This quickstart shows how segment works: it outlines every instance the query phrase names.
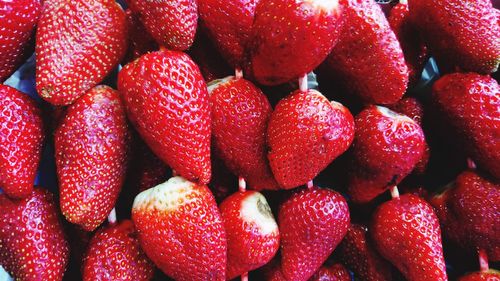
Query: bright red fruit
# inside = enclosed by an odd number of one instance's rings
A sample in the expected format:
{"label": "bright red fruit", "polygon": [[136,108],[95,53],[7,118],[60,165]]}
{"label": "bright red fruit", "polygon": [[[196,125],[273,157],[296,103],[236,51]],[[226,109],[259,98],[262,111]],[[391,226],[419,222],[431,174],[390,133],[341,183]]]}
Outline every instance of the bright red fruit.
{"label": "bright red fruit", "polygon": [[190,182],[181,177],[173,177],[166,182],[155,187],[142,192],[135,199],[132,211],[132,218],[138,232],[140,244],[147,255],[165,274],[179,281],[225,280],[226,264],[226,237],[222,219],[213,196],[207,186]]}
{"label": "bright red fruit", "polygon": [[353,139],[354,133],[354,123],[352,115],[346,107],[339,103],[329,100],[316,90],[309,90],[305,92],[297,90],[279,102],[272,115],[268,127],[268,142],[270,149],[268,156],[273,173],[278,183],[285,188],[293,188],[306,183],[311,180],[325,168],[337,157],[348,149]]}
{"label": "bright red fruit", "polygon": [[245,178],[251,187],[258,190],[280,188],[275,180],[270,168],[267,157],[266,136],[268,124],[272,111],[271,105],[262,91],[250,82],[242,78],[229,77],[225,79],[213,81],[217,83],[209,85],[212,114],[212,133],[215,147],[217,152],[231,171],[237,175]]}
{"label": "bright red fruit", "polygon": [[157,50],[158,50],[158,45],[152,36],[148,33],[143,25],[140,21],[137,15],[136,15],[129,9],[125,10],[127,22],[128,40],[128,48],[125,56],[122,63],[125,64],[139,57],[144,54]]}
{"label": "bright red fruit", "polygon": [[269,206],[265,198],[261,193],[254,191],[236,192],[224,200],[220,206],[221,215],[224,222],[227,240],[227,265],[226,278],[230,280],[242,274],[258,268],[269,262],[274,256],[279,248],[279,230]]}
{"label": "bright red fruit", "polygon": [[473,73],[454,73],[442,77],[433,85],[433,97],[434,103],[447,123],[451,125],[456,135],[468,154],[476,163],[479,167],[484,169],[498,179],[500,178],[500,87],[498,83],[489,76],[484,76]]}
{"label": "bright red fruit", "polygon": [[332,190],[313,187],[296,192],[280,206],[278,218],[279,227],[281,234],[281,270],[284,276],[287,280],[304,281],[309,279],[321,266],[340,242],[348,230],[350,219],[349,210],[346,202],[343,196]]}
{"label": "bright red fruit", "polygon": [[337,0],[299,0],[295,1],[281,0],[260,0],[256,8],[249,48],[251,62],[247,72],[255,77],[260,84],[273,85],[281,84],[305,75],[318,66],[326,57],[337,41],[342,22],[342,7]]}
{"label": "bright red fruit", "polygon": [[415,166],[421,159],[424,153],[425,141],[423,132],[419,125],[409,117],[398,114],[384,107],[378,106],[370,106],[356,116],[355,126],[356,130],[352,151],[353,159],[351,163],[348,188],[353,201],[357,203],[367,203],[391,187],[396,185],[413,170]]}
{"label": "bright red fruit", "polygon": [[31,194],[37,170],[41,156],[41,151],[44,139],[44,128],[40,110],[32,99],[28,95],[8,86],[0,85],[0,186],[7,195],[13,198],[23,198]]}
{"label": "bright red fruit", "polygon": [[470,273],[466,275],[459,278],[458,281],[500,281],[500,272],[496,270],[492,269],[491,269],[487,271],[476,272]]}
{"label": "bright red fruit", "polygon": [[27,198],[19,200],[11,200],[4,194],[0,194],[0,265],[17,280],[30,281],[47,280],[62,281],[69,255],[69,249],[59,216],[59,211],[53,195],[46,190],[36,187]]}
{"label": "bright red fruit", "polygon": [[66,2],[62,5],[58,5],[52,10],[43,14],[38,25],[36,43],[36,88],[41,97],[55,105],[67,105],[72,103],[79,97],[103,80],[106,75],[119,63],[125,53],[127,47],[126,28],[126,15],[116,1],[108,0],[75,0]]}
{"label": "bright red fruit", "polygon": [[92,238],[83,262],[83,280],[88,281],[103,280],[101,281],[114,280],[125,280],[148,281],[152,279],[154,271],[154,266],[141,249],[133,223],[128,219],[117,224],[113,224],[104,228],[99,230]]}
{"label": "bright red fruit", "polygon": [[60,187],[60,203],[62,212],[69,222],[80,225],[87,231],[93,230],[104,221],[114,206],[122,185],[126,170],[129,135],[125,111],[118,92],[106,86],[97,86],[89,91],[72,105],[68,107],[66,114],[55,134],[55,148],[57,171]]}
{"label": "bright red fruit", "polygon": [[370,233],[377,249],[379,253],[397,267],[407,280],[412,281],[426,281],[430,280],[441,281],[447,281],[446,267],[444,260],[441,239],[441,232],[438,219],[432,207],[424,200],[414,195],[406,194],[384,203],[378,207],[373,216],[370,228]]}
{"label": "bright red fruit", "polygon": [[351,277],[349,271],[341,264],[333,264],[335,265],[327,266],[323,266],[308,280],[311,281],[351,281]]}
{"label": "bright red fruit", "polygon": [[204,184],[208,183],[211,175],[210,158],[210,136],[211,124],[209,98],[206,85],[196,64],[184,53],[173,51],[164,50],[147,54],[127,65],[120,71],[118,79],[118,88],[124,99],[129,118],[145,141],[156,155],[182,176],[190,180]]}

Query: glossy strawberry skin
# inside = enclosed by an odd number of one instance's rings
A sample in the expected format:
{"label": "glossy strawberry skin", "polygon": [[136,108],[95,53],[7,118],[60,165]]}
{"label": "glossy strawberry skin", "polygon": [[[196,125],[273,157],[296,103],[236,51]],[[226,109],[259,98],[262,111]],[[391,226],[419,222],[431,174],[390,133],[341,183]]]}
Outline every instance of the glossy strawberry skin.
{"label": "glossy strawberry skin", "polygon": [[69,222],[80,225],[87,231],[93,230],[104,221],[114,206],[124,180],[127,162],[128,145],[130,140],[125,111],[118,92],[106,86],[97,86],[89,91],[72,105],[68,107],[66,114],[55,134],[55,148],[57,172],[60,186],[60,203],[62,212]]}
{"label": "glossy strawberry skin", "polygon": [[190,280],[195,281],[200,280],[225,280],[226,262],[226,238],[222,219],[213,196],[207,187],[190,182],[180,177],[175,177],[162,184],[141,193],[136,197],[132,211],[132,218],[138,232],[141,246],[148,256],[165,274],[176,280]]}
{"label": "glossy strawberry skin", "polygon": [[40,110],[34,101],[28,95],[8,86],[0,85],[0,129],[0,186],[7,195],[12,198],[23,198],[31,194],[41,156],[41,152],[44,139],[44,128]]}
{"label": "glossy strawberry skin", "polygon": [[263,195],[255,191],[247,191],[243,192],[237,192],[225,199],[220,206],[221,215],[224,222],[227,240],[228,260],[226,275],[227,279],[230,280],[242,274],[256,269],[268,263],[274,256],[279,248],[279,231],[270,208]]}
{"label": "glossy strawberry skin", "polygon": [[340,242],[348,230],[350,219],[348,207],[344,198],[337,192],[327,189],[321,189],[316,187],[305,189],[296,192],[280,206],[278,218],[281,235],[281,252],[282,256],[281,267],[283,275],[289,280],[308,280],[320,267]]}
{"label": "glossy strawberry skin", "polygon": [[458,0],[417,0],[409,0],[410,19],[422,34],[431,52],[443,66],[458,67],[463,70],[487,74],[497,70],[500,59],[500,45],[498,41],[498,36],[500,29],[496,12],[490,0],[478,0],[470,3]]}
{"label": "glossy strawberry skin", "polygon": [[352,150],[353,159],[350,168],[348,190],[354,203],[367,203],[391,187],[398,184],[402,179],[412,171],[417,163],[423,157],[425,141],[423,132],[419,125],[409,117],[398,114],[384,107],[378,106],[370,106],[356,116],[355,124],[356,130]]}
{"label": "glossy strawberry skin", "polygon": [[0,3],[0,18],[2,18],[2,26],[0,30],[0,83],[6,80],[22,63],[27,57],[32,49],[30,46],[36,24],[41,14],[42,6],[39,0],[28,0],[14,1],[2,0]]}
{"label": "glossy strawberry skin", "polygon": [[4,267],[16,280],[34,281],[39,280],[62,280],[65,272],[69,254],[69,249],[60,219],[58,208],[53,195],[44,189],[36,187],[29,196],[24,199],[18,200],[9,199],[5,194],[0,194],[0,250],[0,266]]}
{"label": "glossy strawberry skin", "polygon": [[133,13],[130,9],[125,10],[126,15],[128,36],[128,48],[125,56],[122,63],[125,64],[136,59],[142,55],[153,51],[158,50],[158,45],[154,39],[147,31],[143,25],[140,21],[139,17]]}
{"label": "glossy strawberry skin", "polygon": [[126,280],[149,281],[153,276],[154,270],[154,266],[141,249],[133,223],[128,219],[117,224],[113,224],[102,229],[95,233],[90,242],[83,264],[83,281],[104,280]]}
{"label": "glossy strawberry skin", "polygon": [[442,77],[433,85],[433,99],[434,103],[441,115],[447,123],[451,125],[456,137],[458,137],[466,151],[479,167],[484,169],[498,179],[500,179],[500,131],[500,113],[498,109],[500,105],[500,86],[495,80],[488,76],[484,76],[473,73],[454,73]]}
{"label": "glossy strawberry skin", "polygon": [[458,281],[496,281],[500,280],[500,272],[496,270],[490,270],[486,271],[476,272],[470,273],[468,274],[459,278]]}
{"label": "glossy strawberry skin", "polygon": [[338,263],[330,266],[323,266],[308,280],[311,281],[351,281],[351,277],[349,272],[343,265]]}
{"label": "glossy strawberry skin", "polygon": [[216,151],[225,162],[228,168],[235,174],[245,178],[251,188],[258,190],[267,189],[278,189],[279,187],[271,171],[267,157],[266,137],[267,127],[272,111],[271,105],[262,91],[249,81],[241,78],[228,77],[217,84],[209,86],[212,115],[212,134]]}
{"label": "glossy strawberry skin", "polygon": [[306,183],[311,180],[349,147],[354,137],[354,120],[348,109],[339,103],[331,102],[318,91],[312,90],[305,92],[298,90],[279,102],[272,115],[268,127],[268,143],[270,150],[268,156],[273,173],[278,183],[284,188],[293,188]]}
{"label": "glossy strawberry skin", "polygon": [[127,0],[131,10],[138,15],[139,18],[149,32],[156,40],[159,44],[169,49],[182,51],[189,48],[193,43],[197,27],[198,15],[197,8],[197,0],[163,0],[159,1],[137,0]]}
{"label": "glossy strawberry skin", "polygon": [[312,1],[262,0],[257,4],[249,47],[250,63],[247,72],[252,74],[259,83],[266,85],[275,85],[284,83],[308,73],[319,65],[326,57],[338,39],[339,32],[342,22],[341,18],[342,7],[337,0],[327,1],[312,0]]}
{"label": "glossy strawberry skin", "polygon": [[421,281],[428,280],[447,281],[446,269],[443,254],[441,239],[441,232],[438,219],[431,206],[424,200],[414,195],[406,194],[381,204],[373,215],[370,230],[371,236],[379,253],[397,267],[407,280],[412,281]]}
{"label": "glossy strawberry skin", "polygon": [[57,6],[52,10],[43,14],[38,25],[36,43],[36,89],[43,99],[55,105],[67,105],[72,103],[79,97],[103,80],[106,75],[119,63],[125,53],[127,47],[126,30],[126,17],[124,12],[116,2],[108,0],[75,0]]}
{"label": "glossy strawberry skin", "polygon": [[124,67],[118,77],[118,88],[125,102],[129,118],[144,140],[156,155],[166,163],[180,175],[192,181],[199,182],[205,184],[209,182],[211,174],[210,159],[210,140],[211,124],[209,98],[206,85],[197,66],[186,54],[180,52],[164,50],[147,54]]}

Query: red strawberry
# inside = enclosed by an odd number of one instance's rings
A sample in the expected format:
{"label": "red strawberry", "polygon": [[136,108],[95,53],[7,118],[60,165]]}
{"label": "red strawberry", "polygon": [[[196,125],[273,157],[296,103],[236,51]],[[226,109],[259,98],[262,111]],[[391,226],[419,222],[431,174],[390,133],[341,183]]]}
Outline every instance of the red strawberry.
{"label": "red strawberry", "polygon": [[156,155],[182,176],[190,180],[204,184],[209,182],[211,173],[210,162],[210,117],[209,98],[206,85],[198,68],[188,55],[180,52],[164,50],[147,54],[124,67],[118,78],[118,87],[125,101],[128,116],[145,141]]}
{"label": "red strawberry", "polygon": [[456,66],[464,70],[487,74],[497,70],[500,60],[500,46],[498,36],[500,29],[496,12],[490,0],[478,0],[469,2],[460,0],[409,0],[410,19],[422,34],[431,52],[442,65],[451,67]]}
{"label": "red strawberry", "polygon": [[454,73],[442,77],[433,85],[433,99],[436,106],[445,119],[453,128],[470,157],[482,168],[486,170],[499,180],[500,178],[500,113],[499,109],[500,105],[500,86],[495,80],[488,76],[484,76],[473,73]]}
{"label": "red strawberry", "polygon": [[40,161],[42,145],[44,140],[44,136],[43,123],[40,110],[32,99],[27,95],[15,89],[8,86],[0,85],[0,186],[7,195],[13,198],[23,198],[31,194],[33,187],[38,166]]}
{"label": "red strawberry", "polygon": [[349,178],[349,192],[354,203],[367,203],[391,187],[396,185],[412,171],[423,155],[425,144],[423,132],[419,125],[409,117],[398,114],[384,107],[378,106],[370,106],[357,115],[355,123],[356,131],[352,150],[353,158]]}
{"label": "red strawberry", "polygon": [[195,41],[190,49],[188,53],[199,67],[202,74],[205,79],[205,81],[209,82],[213,80],[222,78],[232,74],[234,71],[224,60],[219,52],[213,44],[204,33],[198,32]]}
{"label": "red strawberry", "polygon": [[317,187],[311,187],[313,188],[303,189],[295,193],[281,205],[279,212],[279,227],[281,234],[281,250],[282,258],[281,265],[283,274],[287,280],[307,280],[318,270],[342,239],[346,233],[349,226],[350,217],[348,207],[344,198],[337,192],[327,189],[321,189]]}
{"label": "red strawberry", "polygon": [[154,267],[140,247],[133,223],[128,219],[117,224],[113,224],[98,231],[91,240],[83,264],[83,281],[106,280],[127,280],[148,281],[152,279],[154,271]]}
{"label": "red strawberry", "polygon": [[251,187],[258,190],[265,189],[277,189],[278,185],[273,176],[267,159],[266,134],[268,122],[272,112],[271,105],[261,90],[245,79],[241,78],[228,77],[209,86],[210,100],[212,107],[212,133],[216,150],[220,155],[229,169],[238,176],[244,177]]}
{"label": "red strawberry", "polygon": [[158,1],[140,0],[127,0],[131,10],[136,13],[146,28],[159,44],[167,48],[175,50],[187,50],[193,43],[197,27],[198,16],[196,0],[162,0]]}
{"label": "red strawberry", "polygon": [[165,273],[170,277],[180,281],[185,280],[225,280],[226,262],[226,238],[222,219],[213,196],[207,186],[190,182],[181,177],[175,177],[162,184],[142,192],[135,199],[132,211],[132,217],[139,235],[140,244],[150,259]]}
{"label": "red strawberry", "polygon": [[306,183],[311,180],[325,168],[337,157],[348,149],[353,139],[354,131],[354,120],[348,109],[339,103],[330,101],[316,90],[309,90],[305,93],[298,90],[279,102],[274,111],[269,122],[268,131],[268,141],[270,149],[268,156],[273,173],[279,184],[285,188],[293,188]]}
{"label": "red strawberry", "polygon": [[115,1],[109,0],[76,0],[67,1],[60,5],[55,5],[54,9],[43,14],[38,25],[36,51],[37,68],[36,73],[36,87],[39,94],[47,101],[55,105],[67,105],[72,103],[86,92],[97,84],[120,62],[127,48],[126,29],[126,20],[125,13]]}
{"label": "red strawberry", "polygon": [[224,222],[227,240],[227,265],[226,276],[228,280],[235,278],[247,272],[258,268],[269,262],[274,256],[279,248],[279,231],[270,208],[265,198],[261,193],[254,191],[236,192],[224,200],[220,206],[221,215]]}
{"label": "red strawberry", "polygon": [[5,0],[0,0],[0,16],[2,23],[0,30],[0,83],[6,80],[22,63],[33,51],[31,42],[34,34],[34,30],[40,15],[42,8],[39,0],[19,0],[15,1]]}
{"label": "red strawberry", "polygon": [[491,270],[470,273],[466,275],[459,278],[458,281],[499,281],[500,279],[500,272],[496,270],[493,269],[489,269]]}
{"label": "red strawberry", "polygon": [[403,95],[407,88],[409,74],[401,47],[383,12],[377,3],[372,0],[344,0],[345,4],[344,14],[345,22],[339,41],[335,46],[325,62],[330,77],[345,91],[349,94],[358,96],[365,103],[390,104],[397,102]]}
{"label": "red strawberry", "polygon": [[103,222],[114,206],[122,185],[125,175],[129,135],[125,112],[118,92],[106,86],[97,86],[89,91],[72,105],[68,107],[65,117],[55,134],[55,147],[57,171],[60,187],[60,203],[62,212],[69,222],[80,225],[87,231],[93,230]]}
{"label": "red strawberry", "polygon": [[360,280],[369,281],[388,281],[392,280],[391,269],[391,265],[379,255],[377,251],[373,247],[372,243],[367,235],[368,235],[367,227],[352,223],[345,237],[338,247],[338,252],[345,265],[354,272],[355,276]]}
{"label": "red strawberry", "polygon": [[137,15],[133,14],[133,13],[129,8],[124,12],[126,13],[128,36],[128,48],[125,56],[123,60],[123,65],[139,57],[144,54],[154,51],[158,49],[158,45],[152,36],[147,32],[145,28],[140,21]]}
{"label": "red strawberry", "polygon": [[298,1],[276,0],[260,0],[256,8],[249,48],[251,63],[247,72],[254,76],[259,83],[267,85],[275,85],[284,83],[302,76],[314,69],[324,60],[337,41],[342,22],[341,18],[342,8],[338,0],[302,0]]}
{"label": "red strawberry", "polygon": [[58,208],[52,194],[41,188],[35,188],[27,198],[19,200],[11,200],[4,194],[0,194],[0,266],[4,267],[16,280],[32,281],[39,280],[62,280],[65,272],[69,254],[69,249],[59,216]]}
{"label": "red strawberry", "polygon": [[430,280],[441,281],[447,281],[446,269],[443,255],[441,239],[441,232],[438,219],[431,206],[424,200],[414,195],[406,194],[381,204],[375,212],[371,223],[370,232],[375,245],[380,254],[394,264],[407,280],[412,281],[426,281]]}
{"label": "red strawberry", "polygon": [[351,281],[351,277],[348,270],[341,264],[338,263],[330,266],[323,266],[308,280],[311,281]]}

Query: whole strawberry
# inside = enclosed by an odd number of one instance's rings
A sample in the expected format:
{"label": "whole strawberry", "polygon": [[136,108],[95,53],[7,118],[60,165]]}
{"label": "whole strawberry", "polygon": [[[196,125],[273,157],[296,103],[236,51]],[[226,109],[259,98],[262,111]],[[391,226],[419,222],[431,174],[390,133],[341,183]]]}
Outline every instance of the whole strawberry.
{"label": "whole strawberry", "polygon": [[338,263],[330,266],[323,266],[308,280],[311,281],[351,281],[351,277],[349,272],[342,264]]}
{"label": "whole strawberry", "polygon": [[425,141],[422,129],[415,121],[406,116],[398,114],[384,107],[378,106],[370,106],[356,116],[355,124],[356,130],[352,150],[353,158],[350,169],[348,189],[354,203],[367,203],[391,187],[396,185],[413,170],[415,166],[421,159],[424,153]]}
{"label": "whole strawberry", "polygon": [[226,237],[222,219],[213,196],[207,186],[190,182],[181,177],[173,177],[166,182],[142,192],[135,199],[132,211],[132,218],[137,230],[141,246],[151,260],[166,274],[173,279],[181,281],[186,280],[196,281],[207,280],[226,280]]}
{"label": "whole strawberry", "polygon": [[208,183],[211,175],[210,158],[210,138],[211,124],[209,98],[206,85],[197,66],[187,54],[174,51],[163,50],[144,55],[123,68],[118,77],[118,88],[124,100],[129,118],[145,141],[156,155],[166,163],[180,175],[190,180],[204,184]]}
{"label": "whole strawberry", "polygon": [[370,228],[370,233],[377,249],[381,255],[395,265],[408,281],[426,281],[430,280],[441,281],[447,281],[447,277],[441,241],[441,232],[438,219],[432,207],[424,200],[414,195],[406,194],[384,203],[378,207],[373,216]]}
{"label": "whole strawberry", "polygon": [[500,60],[500,27],[496,10],[494,9],[490,0],[463,1],[459,0],[409,0],[410,19],[423,36],[431,52],[443,66],[452,67],[457,67],[463,70],[487,74],[497,71]]}
{"label": "whole strawberry", "polygon": [[34,30],[40,16],[42,6],[40,0],[19,0],[15,1],[5,0],[0,0],[0,16],[2,23],[0,30],[0,83],[6,80],[22,63],[33,51],[31,42],[34,34]]}
{"label": "whole strawberry", "polygon": [[5,194],[0,194],[0,265],[17,280],[29,281],[48,280],[62,280],[65,272],[69,254],[69,249],[60,219],[58,208],[53,195],[46,190],[36,187],[27,198],[16,200],[9,199]]}
{"label": "whole strawberry", "polygon": [[125,53],[127,47],[126,28],[126,17],[124,12],[116,2],[111,0],[76,0],[65,2],[44,13],[39,21],[36,39],[36,89],[43,99],[55,105],[67,105],[72,103],[86,92],[102,81],[105,77],[120,61]]}
{"label": "whole strawberry", "polygon": [[118,92],[106,86],[97,86],[89,91],[68,108],[65,116],[55,133],[55,148],[57,171],[59,181],[61,210],[68,221],[82,226],[87,231],[93,230],[104,221],[114,206],[124,180],[126,168],[129,134],[125,112]]}
{"label": "whole strawberry", "polygon": [[10,198],[23,198],[31,194],[41,156],[41,151],[44,139],[44,128],[40,110],[34,101],[28,95],[8,86],[0,85],[0,187]]}
{"label": "whole strawberry", "polygon": [[152,279],[154,271],[154,267],[140,247],[133,223],[128,219],[117,224],[113,224],[104,228],[99,230],[92,238],[83,262],[83,281],[106,280],[127,280],[148,281]]}
{"label": "whole strawberry", "polygon": [[346,233],[349,226],[350,218],[348,206],[343,196],[336,192],[328,189],[323,189],[316,187],[312,187],[296,192],[282,204],[279,210],[278,220],[281,237],[281,270],[284,276],[287,280],[304,281],[309,279],[321,266],[340,242]]}
{"label": "whole strawberry", "polygon": [[293,188],[306,183],[311,180],[325,168],[337,157],[348,149],[353,139],[354,133],[354,120],[348,109],[339,103],[329,100],[316,90],[309,90],[305,92],[297,90],[279,102],[274,111],[269,122],[268,133],[269,152],[268,156],[273,173],[278,183],[285,188]]}
{"label": "whole strawberry", "polygon": [[125,64],[139,57],[144,54],[154,51],[158,49],[158,45],[152,36],[148,33],[143,25],[140,21],[137,15],[136,15],[129,9],[125,11],[126,15],[128,36],[128,48],[125,56],[123,60],[122,64]]}
{"label": "whole strawberry", "polygon": [[266,135],[268,122],[272,112],[271,105],[261,90],[245,79],[229,77],[209,86],[212,115],[212,134],[216,151],[224,161],[228,168],[235,174],[245,178],[251,187],[258,190],[265,189],[277,189],[278,185],[274,179],[267,158]]}
{"label": "whole strawberry", "polygon": [[500,272],[496,270],[492,269],[489,269],[491,270],[476,272],[470,273],[466,275],[459,278],[458,281],[499,281],[500,279]]}
{"label": "whole strawberry", "polygon": [[281,84],[305,75],[318,66],[326,57],[337,41],[342,22],[341,18],[342,8],[338,0],[325,1],[321,0],[300,0],[296,1],[278,0],[260,0],[256,8],[249,47],[250,59],[250,64],[247,71],[254,76],[259,83],[267,85],[274,85]]}
{"label": "whole strawberry", "polygon": [[456,136],[469,156],[476,162],[479,167],[485,169],[492,175],[500,180],[500,111],[498,110],[500,106],[500,87],[498,83],[489,76],[484,76],[473,73],[454,73],[442,77],[433,85],[433,99],[434,103],[441,115],[447,123],[451,125]]}

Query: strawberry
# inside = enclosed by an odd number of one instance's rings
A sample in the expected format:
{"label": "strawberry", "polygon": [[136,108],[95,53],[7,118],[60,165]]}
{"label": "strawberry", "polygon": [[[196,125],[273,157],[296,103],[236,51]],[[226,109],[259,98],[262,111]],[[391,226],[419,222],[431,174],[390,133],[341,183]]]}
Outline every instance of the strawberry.
{"label": "strawberry", "polygon": [[381,255],[395,265],[408,281],[426,281],[428,280],[443,281],[448,280],[443,254],[441,239],[441,232],[438,219],[431,206],[424,200],[414,195],[406,194],[384,203],[378,207],[373,216],[370,228],[370,232],[375,245]]}
{"label": "strawberry", "polygon": [[348,206],[344,198],[337,192],[327,189],[321,189],[317,187],[303,189],[296,192],[281,205],[278,217],[279,227],[281,234],[281,250],[282,258],[281,262],[282,272],[286,279],[298,281],[303,280],[307,280],[318,270],[342,239],[348,230],[350,218]]}
{"label": "strawberry", "polygon": [[146,29],[156,40],[159,44],[167,48],[175,50],[187,50],[193,43],[197,27],[198,16],[196,0],[161,0],[157,1],[141,0],[127,0],[131,10],[136,13]]}
{"label": "strawberry", "polygon": [[255,16],[252,28],[252,34],[249,45],[250,61],[247,72],[253,75],[260,84],[273,85],[281,84],[305,75],[318,66],[326,57],[337,41],[342,22],[341,18],[342,8],[338,0],[302,0],[298,1],[276,0],[260,0],[256,7]]}
{"label": "strawberry", "polygon": [[342,260],[347,267],[354,272],[355,276],[360,280],[369,281],[392,281],[391,266],[387,261],[382,258],[374,248],[368,236],[368,229],[364,226],[357,224],[351,224],[346,235],[338,247],[338,252]]}
{"label": "strawberry", "polygon": [[0,84],[0,186],[7,195],[13,198],[23,198],[31,194],[33,187],[37,170],[40,160],[42,147],[44,139],[44,129],[41,111],[33,100],[27,95],[13,88]]}
{"label": "strawberry", "polygon": [[125,14],[118,4],[111,0],[76,0],[65,2],[59,5],[55,5],[51,11],[43,14],[38,25],[36,44],[36,89],[43,99],[55,105],[67,105],[73,103],[79,97],[103,80],[106,75],[120,62],[127,48],[126,29],[126,18]]}
{"label": "strawberry", "polygon": [[125,112],[118,92],[106,86],[97,86],[89,91],[72,105],[68,107],[66,114],[55,134],[55,148],[57,171],[60,187],[60,203],[62,212],[69,222],[80,225],[87,231],[93,230],[103,222],[114,206],[122,185],[126,170],[129,135]]}
{"label": "strawberry", "polygon": [[270,149],[268,156],[273,173],[278,183],[285,188],[293,188],[306,183],[311,180],[330,164],[334,159],[347,150],[353,140],[354,130],[354,120],[348,109],[339,103],[330,101],[316,90],[309,90],[305,93],[298,90],[279,102],[272,115],[268,127],[268,142]]}
{"label": "strawberry", "polygon": [[499,281],[500,279],[500,272],[496,270],[492,269],[489,269],[491,270],[476,272],[470,273],[466,275],[459,278],[458,281]]}
{"label": "strawberry", "polygon": [[488,76],[484,76],[473,73],[455,73],[444,76],[434,83],[433,90],[433,101],[440,114],[449,125],[451,125],[454,132],[461,142],[465,150],[478,166],[486,170],[496,178],[500,180],[500,112],[498,109],[500,106],[500,86],[495,80]]}
{"label": "strawberry", "polygon": [[365,103],[390,104],[397,102],[403,95],[407,88],[409,74],[401,47],[384,14],[378,4],[372,0],[342,0],[345,2],[344,17],[345,23],[340,35],[340,39],[331,52],[324,65],[331,78],[344,91],[350,95],[355,95]]}
{"label": "strawberry", "polygon": [[384,107],[378,106],[370,106],[356,116],[355,125],[356,129],[352,152],[353,159],[350,168],[348,189],[354,203],[367,203],[391,187],[396,185],[413,170],[415,166],[421,159],[424,153],[425,141],[422,129],[415,121],[406,116],[398,114]]}
{"label": "strawberry", "polygon": [[497,14],[490,0],[463,1],[459,0],[409,0],[410,20],[419,30],[431,52],[442,66],[451,67],[458,67],[463,70],[477,72],[484,74],[495,72],[498,68],[500,60],[500,47],[498,35],[500,31]]}
{"label": "strawberry", "polygon": [[164,183],[140,193],[135,199],[132,211],[132,217],[137,230],[140,243],[147,255],[162,271],[175,280],[225,280],[226,262],[226,237],[222,219],[213,196],[207,186],[190,182],[181,177],[173,177]]}
{"label": "strawberry", "polygon": [[158,49],[158,45],[152,36],[147,32],[145,28],[140,21],[137,15],[136,15],[129,9],[125,11],[126,15],[128,35],[128,48],[125,56],[123,60],[123,64],[125,64],[136,59],[142,55],[156,50]]}
{"label": "strawberry", "polygon": [[154,270],[154,266],[148,259],[140,247],[136,232],[133,223],[128,219],[117,224],[113,224],[98,231],[91,239],[83,264],[83,281],[106,280],[128,280],[149,281],[153,276]]}
{"label": "strawberry", "polygon": [[348,270],[342,265],[342,264],[338,263],[330,266],[323,266],[308,280],[311,281],[351,281],[351,277]]}
{"label": "strawberry", "polygon": [[32,50],[31,42],[34,34],[34,30],[41,13],[42,7],[39,0],[18,0],[16,1],[0,0],[0,17],[2,20],[2,26],[0,29],[0,83],[6,80],[23,62],[31,54]]}
{"label": "strawberry", "polygon": [[225,77],[234,73],[234,69],[231,69],[229,65],[225,61],[222,56],[213,44],[205,34],[198,32],[195,41],[190,49],[188,53],[199,67],[205,81],[209,82],[216,79],[220,79]]}
{"label": "strawberry", "polygon": [[222,80],[217,80],[209,86],[210,100],[212,107],[212,132],[215,148],[229,169],[235,174],[245,178],[251,187],[258,190],[265,189],[277,189],[278,185],[274,179],[267,159],[266,134],[268,122],[272,112],[271,105],[261,90],[248,81],[242,78],[228,77]]}
{"label": "strawberry", "polygon": [[11,200],[4,194],[0,194],[0,266],[4,267],[16,280],[34,281],[39,280],[62,280],[65,272],[69,254],[69,249],[59,216],[59,212],[53,195],[43,188],[36,187],[27,198],[19,200]]}
{"label": "strawberry", "polygon": [[189,180],[205,184],[209,182],[211,173],[210,162],[210,138],[211,120],[207,88],[198,68],[188,55],[180,52],[164,50],[147,54],[124,67],[118,77],[118,88],[124,99],[129,118],[145,141],[156,155],[182,176]]}

